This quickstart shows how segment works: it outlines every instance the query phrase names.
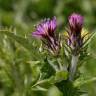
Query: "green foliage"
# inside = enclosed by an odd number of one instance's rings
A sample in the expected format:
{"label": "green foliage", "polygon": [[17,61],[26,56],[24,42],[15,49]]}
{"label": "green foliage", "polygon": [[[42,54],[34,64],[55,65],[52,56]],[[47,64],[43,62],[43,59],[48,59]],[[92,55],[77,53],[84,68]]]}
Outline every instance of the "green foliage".
{"label": "green foliage", "polygon": [[[80,72],[78,72],[77,76],[78,78],[78,74],[81,74],[81,78],[77,79],[74,83],[74,85],[71,84],[71,82],[64,82],[66,81],[68,77],[68,73],[66,70],[70,57],[65,60],[66,57],[63,48],[60,50],[62,51],[60,55],[61,56],[63,61],[62,62],[58,56],[57,60],[55,57],[53,58],[48,54],[42,50],[42,52],[40,52],[41,44],[41,42],[32,38],[31,33],[33,31],[33,27],[39,20],[44,18],[47,17],[52,17],[56,15],[58,23],[58,31],[64,32],[64,30],[67,20],[66,18],[68,17],[70,13],[75,12],[83,14],[85,18],[85,27],[89,28],[90,30],[95,32],[96,28],[95,29],[96,22],[93,21],[95,21],[96,13],[96,1],[94,0],[0,0],[0,96],[47,96],[47,90],[51,90],[49,88],[55,84],[58,88],[58,89],[52,87],[56,92],[52,95],[53,96],[57,96],[56,91],[56,90],[61,91],[63,90],[64,96],[75,96],[73,95],[80,96],[76,93],[88,92],[88,96],[96,96],[96,82],[96,33],[94,36],[90,41],[89,45],[87,46],[88,48],[83,51],[80,57],[81,62],[79,62],[79,65],[82,65],[82,67],[78,67]],[[66,66],[66,68],[62,70],[61,66]],[[13,29],[10,30],[10,27],[13,27]],[[50,93],[48,93],[49,95],[48,96],[51,96]],[[77,88],[79,85],[79,89]],[[62,87],[60,86],[65,85]],[[63,47],[66,48],[66,46]],[[7,26],[7,31],[6,29]],[[85,91],[80,91],[83,90]]]}
{"label": "green foliage", "polygon": [[85,93],[79,90],[81,89],[79,89],[73,86],[72,82],[69,82],[65,80],[66,81],[59,82],[61,83],[58,83],[54,84],[58,87],[61,92],[63,92],[63,96],[79,96]]}
{"label": "green foliage", "polygon": [[42,79],[45,79],[50,77],[56,73],[54,72],[56,72],[50,64],[50,63],[47,59],[47,57],[44,61],[44,63],[41,69],[42,75]]}

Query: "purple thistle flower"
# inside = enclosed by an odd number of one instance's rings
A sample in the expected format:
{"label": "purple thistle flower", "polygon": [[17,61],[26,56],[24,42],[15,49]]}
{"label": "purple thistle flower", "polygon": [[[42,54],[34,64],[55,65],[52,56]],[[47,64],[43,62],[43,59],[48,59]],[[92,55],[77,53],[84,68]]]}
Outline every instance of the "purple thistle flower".
{"label": "purple thistle flower", "polygon": [[74,50],[76,53],[77,54],[76,50],[77,52],[80,48],[80,46],[81,48],[83,44],[83,40],[81,36],[82,27],[83,27],[84,20],[83,16],[80,15],[76,13],[73,13],[73,14],[69,16],[68,20],[69,24],[68,23],[69,27],[67,31],[68,33],[68,46],[69,44],[73,51]]}
{"label": "purple thistle flower", "polygon": [[59,41],[55,33],[55,32],[57,25],[56,21],[56,17],[51,18],[53,19],[44,19],[41,23],[36,26],[36,31],[32,33],[33,36],[42,40],[43,44],[45,44],[45,47],[53,54],[58,54],[60,47]]}
{"label": "purple thistle flower", "polygon": [[80,32],[82,28],[84,21],[84,20],[83,16],[82,16],[78,14],[74,13],[70,16],[69,17],[69,24],[71,31],[75,32],[73,31],[77,32]]}
{"label": "purple thistle flower", "polygon": [[55,16],[52,20],[48,19],[44,19],[41,23],[36,26],[36,31],[32,33],[32,35],[38,38],[46,38],[48,36],[53,36],[54,35],[54,31],[55,31],[57,25],[56,22],[56,18]]}

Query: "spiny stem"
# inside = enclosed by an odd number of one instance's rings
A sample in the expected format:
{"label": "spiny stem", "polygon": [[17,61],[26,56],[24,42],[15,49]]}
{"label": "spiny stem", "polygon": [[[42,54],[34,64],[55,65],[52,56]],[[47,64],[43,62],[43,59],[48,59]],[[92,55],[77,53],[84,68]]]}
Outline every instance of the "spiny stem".
{"label": "spiny stem", "polygon": [[76,55],[78,56],[72,55],[71,64],[69,70],[69,80],[72,81],[74,80],[74,78],[76,71],[77,68],[78,58],[80,56]]}

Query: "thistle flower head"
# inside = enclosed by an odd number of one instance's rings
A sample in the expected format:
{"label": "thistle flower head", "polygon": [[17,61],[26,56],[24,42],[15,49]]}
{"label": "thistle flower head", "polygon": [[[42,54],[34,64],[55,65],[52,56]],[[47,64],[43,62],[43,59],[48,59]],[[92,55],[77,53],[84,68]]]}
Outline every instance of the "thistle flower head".
{"label": "thistle flower head", "polygon": [[56,21],[56,17],[51,18],[53,19],[44,19],[41,23],[36,26],[36,31],[32,33],[33,36],[42,40],[42,41],[45,45],[46,48],[53,54],[57,54],[59,49],[59,41],[57,37],[56,36],[55,32],[57,25]]}
{"label": "thistle flower head", "polygon": [[32,33],[32,35],[38,38],[46,38],[50,36],[52,37],[53,36],[57,25],[56,22],[56,18],[55,16],[52,20],[48,19],[44,19],[41,23],[36,26],[36,31]]}
{"label": "thistle flower head", "polygon": [[83,43],[83,40],[81,34],[84,21],[84,20],[83,16],[80,15],[76,13],[74,13],[70,15],[68,19],[68,30],[67,28],[68,37],[67,41],[69,46],[73,49],[71,50],[73,50],[77,53],[76,54],[78,53],[75,51],[77,51],[81,48],[79,47],[82,47]]}
{"label": "thistle flower head", "polygon": [[84,20],[83,16],[82,16],[78,14],[74,13],[70,16],[69,17],[69,26],[71,30],[71,31],[75,32],[73,31],[77,32],[80,32],[82,28],[84,21]]}

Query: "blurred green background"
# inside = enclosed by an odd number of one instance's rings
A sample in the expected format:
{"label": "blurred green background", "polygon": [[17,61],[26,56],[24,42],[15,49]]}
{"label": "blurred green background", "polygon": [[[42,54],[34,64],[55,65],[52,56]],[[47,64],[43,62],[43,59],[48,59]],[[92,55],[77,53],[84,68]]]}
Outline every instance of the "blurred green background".
{"label": "blurred green background", "polygon": [[[96,30],[96,0],[0,0],[0,30],[3,29],[10,28],[14,29],[14,34],[15,34],[21,37],[21,38],[14,40],[15,38],[14,36],[10,38],[9,38],[4,34],[0,31],[0,96],[62,96],[62,95],[57,88],[53,86],[49,88],[48,92],[34,91],[31,90],[29,86],[30,86],[32,82],[31,81],[36,77],[40,71],[38,67],[40,65],[33,65],[32,59],[33,60],[37,60],[41,56],[35,57],[39,54],[36,55],[35,51],[31,46],[29,47],[26,41],[23,41],[23,38],[27,38],[30,42],[30,44],[34,41],[35,42],[31,37],[31,33],[34,29],[34,24],[35,26],[38,22],[46,17],[47,18],[55,16],[57,17],[58,26],[58,30],[63,32],[65,28],[67,25],[67,19],[70,14],[74,12],[75,12],[79,13],[83,15],[85,19],[85,23],[84,27],[90,32],[95,32]],[[96,75],[96,36],[94,36],[94,37],[88,48],[88,52],[92,55],[88,57],[87,56],[84,62],[81,64],[83,65],[80,69],[83,74],[84,72],[84,77],[88,78],[95,77]],[[82,96],[96,96],[96,82],[92,82],[84,86],[81,88],[89,92],[88,93],[88,94]],[[37,48],[37,47],[35,43],[34,44],[35,48]],[[21,92],[21,95],[17,94]],[[22,41],[23,42],[25,42],[23,45]],[[37,45],[40,45],[39,42]],[[33,49],[32,50],[32,51],[29,50]]]}

